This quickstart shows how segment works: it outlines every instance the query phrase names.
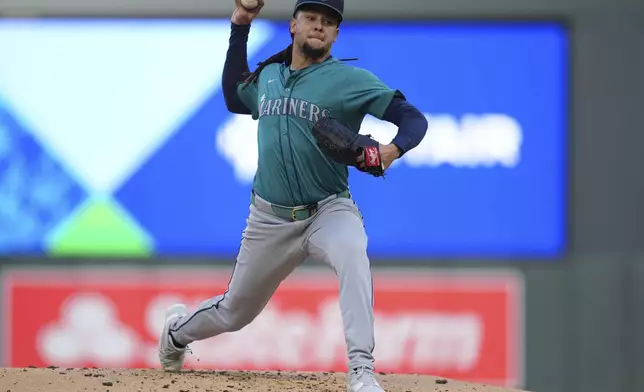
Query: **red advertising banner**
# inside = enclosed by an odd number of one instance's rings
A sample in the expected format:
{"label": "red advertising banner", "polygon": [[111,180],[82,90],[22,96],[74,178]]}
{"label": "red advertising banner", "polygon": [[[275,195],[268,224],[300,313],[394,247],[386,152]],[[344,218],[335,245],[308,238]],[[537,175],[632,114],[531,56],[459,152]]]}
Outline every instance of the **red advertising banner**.
{"label": "red advertising banner", "polygon": [[[5,366],[22,367],[31,366],[148,368],[158,367],[157,342],[163,324],[165,307],[180,301],[194,307],[226,290],[230,272],[226,269],[191,270],[96,270],[13,271],[4,275],[5,302],[4,329]],[[521,387],[523,367],[523,282],[519,275],[478,271],[454,274],[432,271],[415,270],[405,274],[374,271],[376,343],[374,353],[378,372],[423,373],[464,380],[514,387]],[[342,322],[337,299],[337,283],[334,275],[323,272],[298,272],[285,280],[263,312],[244,329],[191,344],[193,354],[187,356],[186,367],[202,369],[345,371],[347,361]]]}

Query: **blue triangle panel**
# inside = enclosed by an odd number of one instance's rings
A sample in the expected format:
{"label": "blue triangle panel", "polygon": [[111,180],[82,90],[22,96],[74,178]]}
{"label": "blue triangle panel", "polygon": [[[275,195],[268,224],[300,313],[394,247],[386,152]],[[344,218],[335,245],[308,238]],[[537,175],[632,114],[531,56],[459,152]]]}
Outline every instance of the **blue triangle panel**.
{"label": "blue triangle panel", "polygon": [[[226,109],[221,88],[215,92],[148,161],[115,192],[115,196],[124,207],[133,214],[141,225],[151,234],[157,244],[156,253],[162,255],[209,256],[232,257],[236,255],[248,212],[251,186],[239,184],[229,163],[217,152],[216,139],[218,128],[232,116]],[[268,43],[248,63],[254,64],[284,48],[289,42]]]}
{"label": "blue triangle panel", "polygon": [[50,231],[69,216],[86,196],[84,189],[62,166],[60,160],[38,143],[29,130],[11,113],[9,108],[0,99],[0,254],[25,255],[37,256],[46,252],[45,238]]}
{"label": "blue triangle panel", "polygon": [[[248,189],[239,188],[227,189],[221,185],[235,182],[228,163],[216,153],[215,134],[217,126],[228,116],[221,96],[217,94],[209,99],[203,107],[161,148],[114,194],[117,199],[153,237],[159,254],[179,254],[230,251],[227,245],[233,236],[238,243],[244,218],[238,212],[243,208],[248,208]],[[221,230],[235,226],[238,230]]]}

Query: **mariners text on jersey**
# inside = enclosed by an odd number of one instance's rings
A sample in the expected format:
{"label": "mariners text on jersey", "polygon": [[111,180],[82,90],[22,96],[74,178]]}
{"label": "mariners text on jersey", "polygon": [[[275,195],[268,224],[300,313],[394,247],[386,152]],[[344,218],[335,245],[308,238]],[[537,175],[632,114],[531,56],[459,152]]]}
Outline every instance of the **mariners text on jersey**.
{"label": "mariners text on jersey", "polygon": [[270,116],[285,115],[300,118],[314,123],[318,121],[320,117],[328,117],[329,113],[329,109],[322,109],[314,103],[311,103],[304,100],[285,97],[276,99],[266,99],[265,94],[260,100],[258,112],[260,118],[264,116]]}

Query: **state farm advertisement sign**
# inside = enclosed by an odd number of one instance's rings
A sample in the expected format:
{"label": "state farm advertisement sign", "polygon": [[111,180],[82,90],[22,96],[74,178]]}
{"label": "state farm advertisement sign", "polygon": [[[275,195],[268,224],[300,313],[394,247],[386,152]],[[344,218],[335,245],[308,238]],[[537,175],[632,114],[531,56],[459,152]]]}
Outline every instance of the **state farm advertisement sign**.
{"label": "state farm advertisement sign", "polygon": [[[229,280],[230,269],[129,271],[111,270],[13,271],[4,275],[5,301],[4,366],[24,367],[31,366],[147,368],[158,367],[157,342],[163,324],[165,307],[180,301],[192,307],[225,291]],[[374,272],[376,347],[374,353],[378,372],[421,373],[519,388],[522,381],[523,346],[522,327],[523,288],[521,278],[513,274],[470,272],[466,275],[422,270],[403,274],[396,272]],[[346,350],[335,275],[322,270],[315,273],[296,273],[285,280],[262,313],[244,329],[191,344],[193,354],[187,356],[186,367],[200,369],[346,371]]]}

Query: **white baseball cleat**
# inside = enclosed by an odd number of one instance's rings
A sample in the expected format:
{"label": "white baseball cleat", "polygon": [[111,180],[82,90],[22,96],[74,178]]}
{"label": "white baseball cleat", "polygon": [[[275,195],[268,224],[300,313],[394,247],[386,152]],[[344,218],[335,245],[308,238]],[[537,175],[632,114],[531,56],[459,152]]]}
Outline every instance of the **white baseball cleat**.
{"label": "white baseball cleat", "polygon": [[349,374],[348,388],[348,392],[385,392],[381,387],[377,381],[373,372],[374,371],[367,367],[360,367],[352,370]]}
{"label": "white baseball cleat", "polygon": [[183,366],[185,354],[188,349],[187,347],[181,348],[177,348],[170,337],[170,326],[179,318],[187,315],[187,307],[182,304],[177,304],[170,307],[166,310],[166,317],[164,327],[159,340],[159,349],[158,353],[160,362],[164,370],[170,372],[179,372]]}

